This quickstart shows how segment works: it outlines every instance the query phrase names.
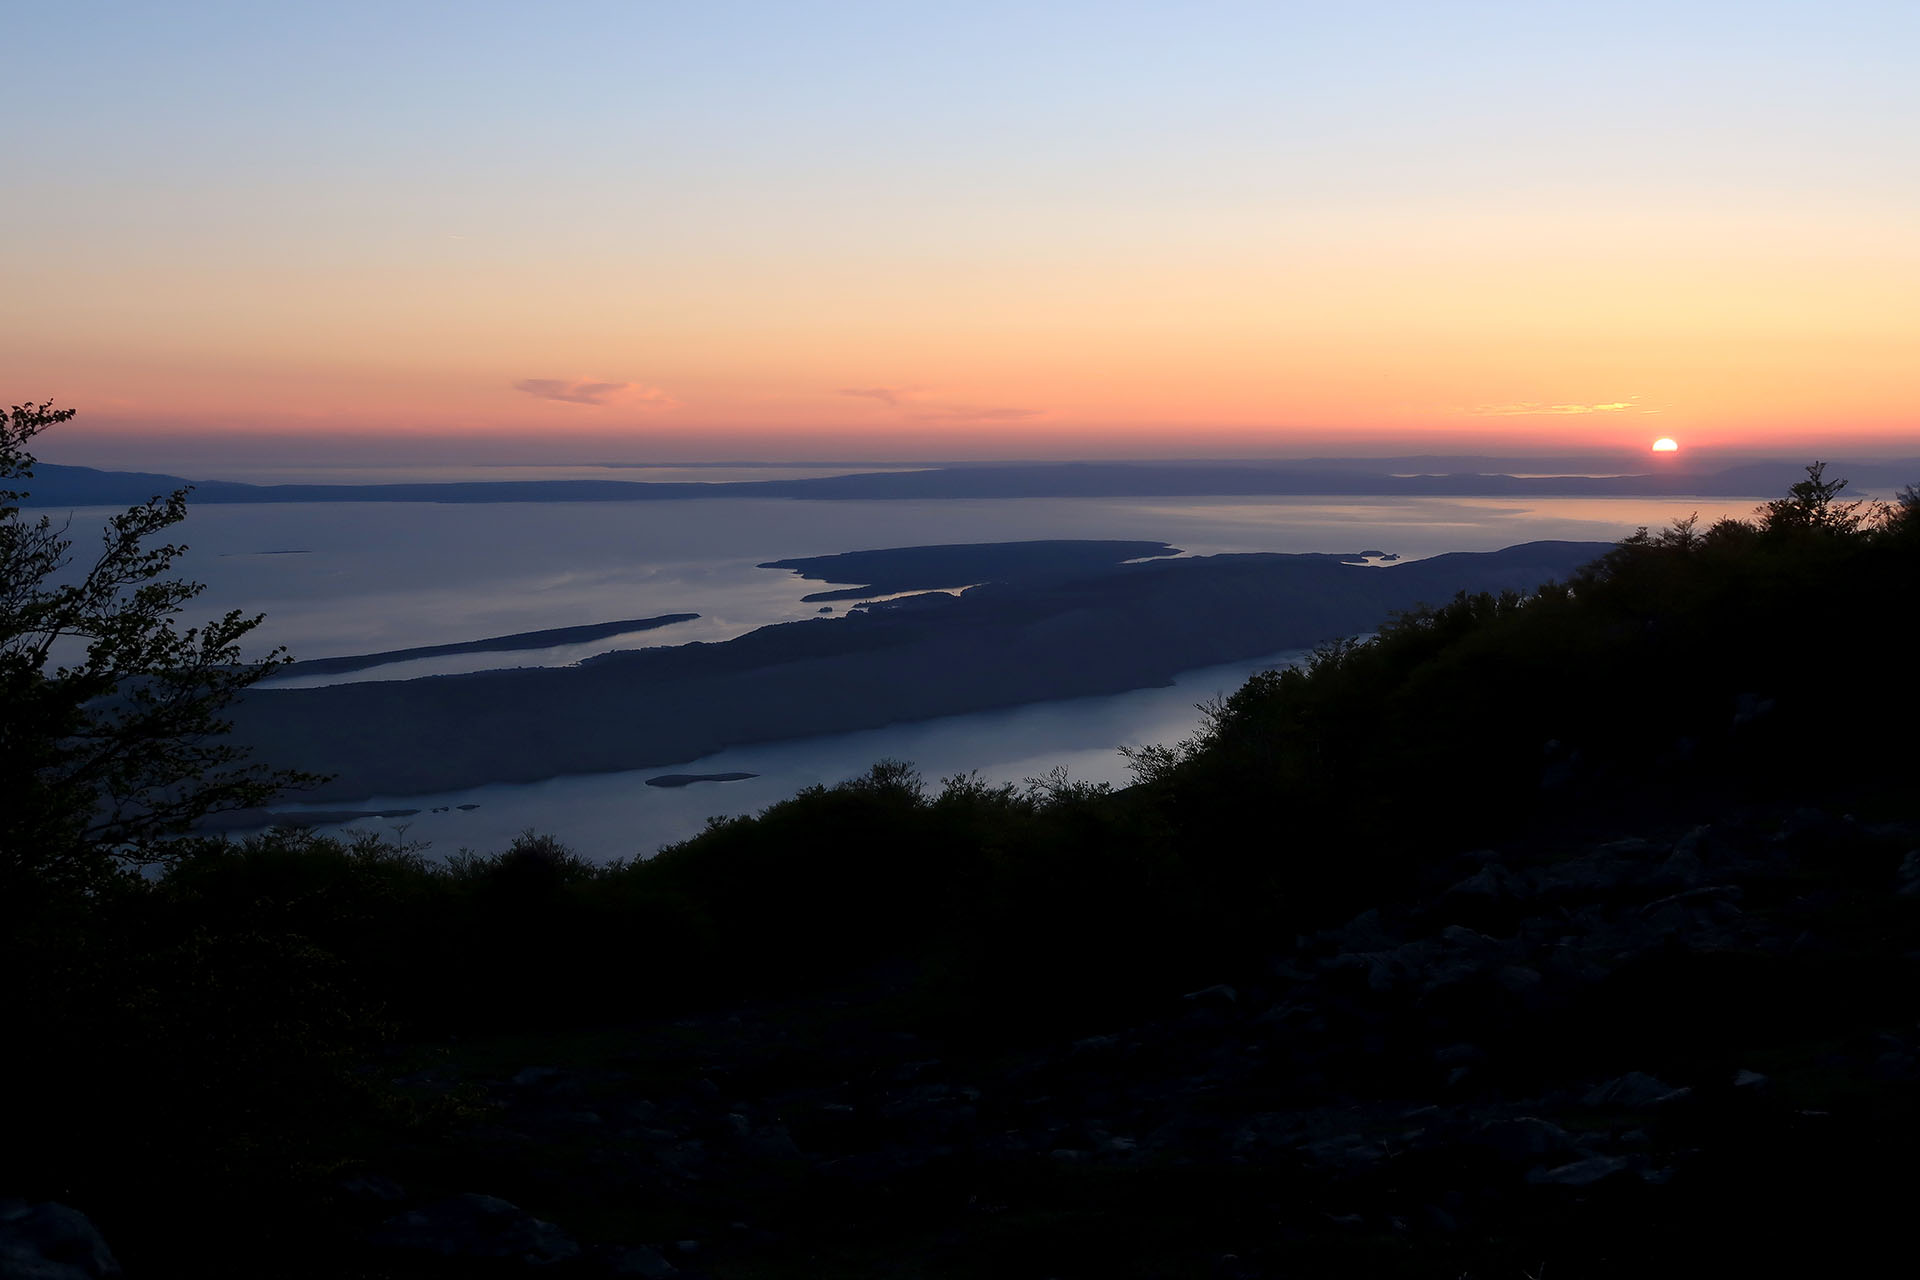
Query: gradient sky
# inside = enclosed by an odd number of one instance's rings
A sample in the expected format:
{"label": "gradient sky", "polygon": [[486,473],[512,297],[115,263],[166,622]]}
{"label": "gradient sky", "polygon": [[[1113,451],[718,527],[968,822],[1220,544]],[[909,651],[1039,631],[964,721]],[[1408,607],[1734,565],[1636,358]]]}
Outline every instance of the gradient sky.
{"label": "gradient sky", "polygon": [[46,457],[144,466],[189,445],[336,459],[397,449],[523,458],[1133,455],[1628,446],[1670,434],[1689,447],[1801,450],[1816,442],[1920,453],[1920,3],[1621,2],[890,3],[174,4],[13,0],[0,153],[14,190],[0,206],[0,378],[7,401],[53,397],[83,411]]}

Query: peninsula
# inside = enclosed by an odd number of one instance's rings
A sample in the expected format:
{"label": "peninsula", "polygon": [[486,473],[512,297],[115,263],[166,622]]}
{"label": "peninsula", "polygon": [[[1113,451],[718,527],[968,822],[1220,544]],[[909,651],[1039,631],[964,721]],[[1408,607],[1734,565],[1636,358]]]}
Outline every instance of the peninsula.
{"label": "peninsula", "polygon": [[[1370,630],[1393,612],[1445,601],[1462,591],[1522,591],[1566,575],[1610,549],[1605,543],[1534,542],[1491,553],[1459,553],[1381,567],[1349,563],[1351,556],[1258,554],[1149,559],[1022,581],[989,582],[957,596],[925,595],[875,603],[850,614],[772,625],[722,643],[698,643],[607,653],[567,668],[530,668],[297,689],[255,688],[233,709],[234,739],[268,758],[332,778],[308,796],[329,800],[418,793],[677,763],[743,744],[850,731],[1022,704],[1163,686],[1181,671],[1295,649]],[[1137,556],[1139,544],[1121,543],[1112,555]]]}

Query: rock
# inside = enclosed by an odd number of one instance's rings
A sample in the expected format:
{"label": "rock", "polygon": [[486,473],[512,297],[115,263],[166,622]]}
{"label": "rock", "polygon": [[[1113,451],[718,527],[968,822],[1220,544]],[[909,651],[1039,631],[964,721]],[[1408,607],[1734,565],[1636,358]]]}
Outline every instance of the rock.
{"label": "rock", "polygon": [[1554,1185],[1572,1187],[1588,1187],[1608,1177],[1627,1171],[1630,1161],[1624,1157],[1596,1155],[1572,1163],[1549,1169],[1537,1169],[1528,1175],[1528,1181],[1537,1185]]}
{"label": "rock", "polygon": [[1663,847],[1643,837],[1631,836],[1600,843],[1594,847],[1594,852],[1608,859],[1624,859],[1638,861],[1645,861],[1664,851]]}
{"label": "rock", "polygon": [[1544,986],[1544,979],[1538,971],[1526,965],[1510,964],[1499,967],[1494,976],[1496,983],[1504,990],[1517,997],[1531,998],[1539,994]]}
{"label": "rock", "polygon": [[1460,925],[1450,925],[1441,930],[1440,941],[1451,949],[1491,956],[1499,955],[1504,949],[1500,943],[1487,935]]}
{"label": "rock", "polygon": [[580,1246],[558,1226],[535,1218],[507,1201],[468,1192],[389,1219],[372,1237],[373,1243],[384,1248],[451,1259],[504,1259],[535,1267],[559,1264],[580,1256]]}
{"label": "rock", "polygon": [[406,1199],[406,1193],[399,1183],[382,1175],[362,1173],[343,1179],[339,1185],[341,1193],[348,1199],[365,1204],[398,1204]]}
{"label": "rock", "polygon": [[1648,1074],[1636,1071],[1624,1075],[1597,1087],[1586,1094],[1582,1100],[1589,1107],[1634,1110],[1654,1106],[1687,1095],[1691,1090],[1678,1089]]}
{"label": "rock", "polygon": [[1491,1121],[1479,1127],[1470,1138],[1471,1145],[1490,1152],[1509,1163],[1525,1165],[1540,1164],[1553,1157],[1563,1157],[1575,1151],[1576,1144],[1571,1135],[1560,1127],[1537,1117],[1524,1116],[1511,1119]]}
{"label": "rock", "polygon": [[1075,1041],[1070,1045],[1070,1053],[1074,1056],[1082,1056],[1092,1054],[1103,1054],[1119,1049],[1121,1042],[1120,1037],[1114,1033],[1086,1037]]}
{"label": "rock", "polygon": [[21,1199],[0,1200],[0,1276],[8,1280],[95,1280],[122,1275],[122,1270],[99,1232],[87,1217],[71,1207],[54,1202],[29,1203]]}
{"label": "rock", "polygon": [[1712,910],[1738,909],[1734,906],[1744,898],[1744,891],[1739,885],[1723,884],[1690,889],[1649,903],[1641,908],[1643,914],[1652,914],[1667,906],[1681,904]]}
{"label": "rock", "polygon": [[1698,852],[1678,846],[1675,850],[1661,865],[1658,872],[1658,879],[1669,884],[1677,884],[1685,888],[1692,888],[1702,884],[1708,874]]}
{"label": "rock", "polygon": [[656,1250],[643,1246],[633,1246],[620,1251],[609,1261],[608,1268],[611,1275],[625,1277],[640,1277],[644,1280],[661,1280],[678,1274],[678,1269],[668,1262]]}
{"label": "rock", "polygon": [[1771,714],[1775,708],[1775,700],[1771,697],[1749,692],[1740,694],[1735,699],[1732,726],[1737,729],[1745,727]]}
{"label": "rock", "polygon": [[1470,1043],[1457,1043],[1435,1051],[1434,1058],[1436,1065],[1447,1067],[1472,1066],[1484,1064],[1488,1059],[1484,1050]]}
{"label": "rock", "polygon": [[1326,962],[1325,969],[1330,974],[1347,973],[1363,975],[1368,989],[1378,994],[1384,994],[1399,988],[1416,987],[1427,980],[1435,956],[1432,944],[1415,942],[1385,951],[1341,954]]}
{"label": "rock", "polygon": [[1714,835],[1714,828],[1709,824],[1701,824],[1693,827],[1686,832],[1676,841],[1672,851],[1673,855],[1690,857],[1697,862],[1704,861],[1710,854],[1710,843]]}
{"label": "rock", "polygon": [[1745,1090],[1759,1090],[1768,1084],[1768,1077],[1763,1074],[1746,1069],[1738,1069],[1735,1074],[1732,1081],[1734,1089]]}
{"label": "rock", "polygon": [[1238,994],[1233,986],[1222,983],[1184,994],[1182,999],[1202,1007],[1219,1008],[1232,1008],[1238,1005]]}
{"label": "rock", "polygon": [[1386,1152],[1381,1143],[1358,1133],[1349,1133],[1298,1146],[1297,1150],[1315,1162],[1348,1173],[1362,1173],[1386,1160]]}
{"label": "rock", "polygon": [[1520,901],[1524,886],[1514,874],[1498,863],[1490,863],[1473,875],[1451,886],[1443,896],[1444,900],[1456,906],[1483,907],[1512,904]]}
{"label": "rock", "polygon": [[1900,896],[1911,897],[1920,897],[1920,849],[1914,849],[1905,854],[1896,874],[1896,891]]}
{"label": "rock", "polygon": [[1339,950],[1346,952],[1368,952],[1389,950],[1400,940],[1385,927],[1381,913],[1378,908],[1370,908],[1356,916],[1336,932],[1336,939]]}
{"label": "rock", "polygon": [[747,1141],[747,1145],[758,1157],[777,1160],[798,1159],[802,1154],[786,1126],[780,1122],[756,1127]]}

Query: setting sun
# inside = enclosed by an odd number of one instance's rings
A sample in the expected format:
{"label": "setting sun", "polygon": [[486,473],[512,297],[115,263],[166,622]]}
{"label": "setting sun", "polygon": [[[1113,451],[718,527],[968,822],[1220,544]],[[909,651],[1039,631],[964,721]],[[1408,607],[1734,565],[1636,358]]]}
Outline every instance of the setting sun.
{"label": "setting sun", "polygon": [[1676,452],[1679,447],[1675,439],[1663,437],[1653,442],[1651,449],[1655,452]]}

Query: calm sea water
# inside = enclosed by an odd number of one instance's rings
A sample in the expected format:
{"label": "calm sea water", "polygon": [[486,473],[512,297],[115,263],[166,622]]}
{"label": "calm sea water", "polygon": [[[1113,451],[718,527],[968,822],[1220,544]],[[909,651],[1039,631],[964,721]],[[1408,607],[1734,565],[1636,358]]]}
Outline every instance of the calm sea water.
{"label": "calm sea water", "polygon": [[[799,598],[821,585],[755,566],[771,559],[905,545],[1052,538],[1160,539],[1193,553],[1385,550],[1406,558],[1497,548],[1535,539],[1612,540],[1698,510],[1703,520],[1750,513],[1753,503],[1624,499],[1365,499],[1225,498],[830,502],[753,499],[601,504],[304,504],[198,507],[185,523],[183,572],[208,585],[195,610],[265,612],[259,638],[308,658],[385,650],[672,612],[698,612],[700,621],[563,649],[456,657],[392,665],[349,677],[381,679],[498,667],[566,663],[612,648],[723,639],[771,622],[815,615]],[[527,827],[550,832],[595,857],[641,854],[698,831],[708,815],[756,810],[806,785],[849,777],[883,757],[913,760],[929,778],[974,770],[994,781],[1018,781],[1065,764],[1076,777],[1125,782],[1118,746],[1178,739],[1196,727],[1195,703],[1235,688],[1248,674],[1289,656],[1188,673],[1173,687],[742,749],[631,774],[597,775],[423,797],[381,797],[327,808],[421,808],[405,833],[442,851],[498,848]],[[662,772],[760,773],[752,781],[665,790],[642,784]],[[73,527],[88,528],[96,514],[82,512]],[[367,819],[362,829],[396,825]]]}
{"label": "calm sea water", "polygon": [[[267,615],[257,637],[307,658],[396,649],[623,618],[696,611],[702,619],[643,635],[550,651],[455,657],[362,673],[360,679],[570,662],[610,648],[723,639],[771,622],[814,615],[800,598],[821,585],[755,566],[771,559],[905,545],[1052,538],[1163,539],[1192,553],[1386,550],[1411,559],[1454,550],[1489,550],[1537,538],[1610,540],[1699,508],[1704,519],[1750,511],[1751,503],[1622,499],[1436,500],[1271,498],[1191,500],[1098,499],[857,502],[727,499],[679,502],[462,505],[365,503],[208,506],[193,509],[181,538],[190,545],[181,570],[209,587],[200,604],[208,612],[235,608]],[[74,527],[83,530],[106,513],[82,512]]]}

